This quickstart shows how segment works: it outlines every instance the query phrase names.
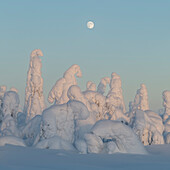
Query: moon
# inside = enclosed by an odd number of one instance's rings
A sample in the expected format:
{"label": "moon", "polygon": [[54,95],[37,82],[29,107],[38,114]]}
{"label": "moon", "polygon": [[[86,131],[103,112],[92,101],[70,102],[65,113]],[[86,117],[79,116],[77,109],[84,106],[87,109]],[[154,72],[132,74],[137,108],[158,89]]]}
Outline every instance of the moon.
{"label": "moon", "polygon": [[90,21],[88,21],[87,24],[87,28],[89,29],[93,29],[94,27],[94,22]]}

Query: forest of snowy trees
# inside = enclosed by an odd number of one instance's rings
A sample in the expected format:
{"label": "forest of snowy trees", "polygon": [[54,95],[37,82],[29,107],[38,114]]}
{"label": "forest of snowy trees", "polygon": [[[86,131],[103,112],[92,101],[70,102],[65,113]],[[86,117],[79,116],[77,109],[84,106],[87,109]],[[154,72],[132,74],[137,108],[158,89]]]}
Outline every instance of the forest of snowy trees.
{"label": "forest of snowy trees", "polygon": [[[73,65],[56,81],[48,95],[48,101],[51,105],[50,107],[46,107],[45,100],[43,93],[43,80],[41,71],[42,65],[40,57],[44,55],[41,50],[37,49],[31,52],[29,67],[27,75],[27,81],[25,91],[25,101],[23,111],[20,106],[20,101],[17,89],[12,88],[8,91],[6,86],[0,86],[0,145],[10,144],[31,147],[53,149],[75,150],[81,153],[114,153],[118,152],[125,153],[134,153],[145,154],[147,153],[144,147],[146,145],[170,143],[170,91],[167,90],[162,93],[164,112],[163,114],[156,113],[149,109],[148,94],[146,84],[141,84],[139,89],[137,91],[133,101],[129,102],[129,110],[126,112],[122,89],[121,78],[117,73],[113,72],[110,77],[103,77],[98,85],[94,84],[92,81],[88,81],[86,85],[86,90],[82,91],[78,85],[76,79],[83,76],[79,65]],[[106,94],[106,88],[109,84],[109,90]]]}

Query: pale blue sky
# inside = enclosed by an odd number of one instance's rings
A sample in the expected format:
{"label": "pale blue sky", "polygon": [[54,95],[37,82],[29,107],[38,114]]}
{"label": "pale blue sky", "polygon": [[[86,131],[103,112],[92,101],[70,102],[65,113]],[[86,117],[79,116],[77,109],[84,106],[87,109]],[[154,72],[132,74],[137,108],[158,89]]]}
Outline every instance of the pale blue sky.
{"label": "pale blue sky", "polygon": [[[60,78],[66,69],[73,64],[79,64],[83,73],[83,77],[78,82],[84,91],[86,81],[91,80],[98,84],[102,76],[109,76],[113,71],[121,75],[124,97],[127,106],[129,101],[134,99],[135,94],[141,83],[145,83],[148,89],[150,108],[155,110],[161,107],[162,103],[162,91],[170,89],[170,0],[84,0],[9,0],[0,0],[0,85],[5,84],[9,88],[14,85],[19,91],[21,100],[24,100],[24,95],[30,52],[38,47],[43,51],[44,55],[42,59],[43,66],[42,70],[44,81],[44,92],[46,96],[58,78]],[[95,28],[92,30],[87,29],[86,23],[89,19],[95,22]]]}

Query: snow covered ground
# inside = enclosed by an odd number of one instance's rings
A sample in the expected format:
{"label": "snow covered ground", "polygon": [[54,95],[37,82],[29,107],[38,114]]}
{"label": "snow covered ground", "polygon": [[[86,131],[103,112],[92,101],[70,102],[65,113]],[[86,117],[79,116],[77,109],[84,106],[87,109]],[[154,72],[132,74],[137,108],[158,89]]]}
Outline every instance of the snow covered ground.
{"label": "snow covered ground", "polygon": [[155,170],[170,170],[170,145],[154,145],[145,147],[147,148],[149,155],[122,154],[81,154],[73,152],[66,151],[60,150],[38,149],[31,147],[21,147],[9,145],[3,146],[5,147],[0,147],[0,169],[5,170],[40,170],[38,169],[47,170],[55,169],[64,170],[79,170],[77,169],[86,170],[108,170],[106,169],[115,170],[113,169],[120,170],[150,170],[154,169]]}

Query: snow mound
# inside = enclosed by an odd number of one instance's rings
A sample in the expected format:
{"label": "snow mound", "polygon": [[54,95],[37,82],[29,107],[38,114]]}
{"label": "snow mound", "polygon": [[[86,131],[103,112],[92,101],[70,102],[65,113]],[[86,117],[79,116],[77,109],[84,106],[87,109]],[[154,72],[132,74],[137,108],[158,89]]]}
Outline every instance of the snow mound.
{"label": "snow mound", "polygon": [[95,124],[91,130],[91,132],[85,135],[85,140],[87,144],[87,147],[88,153],[113,153],[120,152],[124,153],[141,154],[147,154],[147,153],[144,147],[138,139],[136,135],[134,133],[131,128],[118,121],[106,120],[100,120]]}
{"label": "snow mound", "polygon": [[35,147],[37,148],[44,149],[55,149],[70,150],[75,151],[75,149],[72,144],[71,145],[68,141],[64,140],[58,136],[54,136],[54,137],[43,140],[38,143],[37,143]]}
{"label": "snow mound", "polygon": [[7,144],[21,146],[25,146],[24,141],[21,139],[17,137],[11,136],[6,136],[4,137],[0,137],[0,146],[5,146]]}
{"label": "snow mound", "polygon": [[42,118],[41,126],[40,131],[40,140],[47,139],[57,135],[58,136],[65,140],[70,141],[68,142],[73,143],[75,139],[76,128],[76,123],[78,120],[87,119],[89,115],[89,114],[88,110],[84,104],[78,101],[69,101],[68,103],[60,105],[54,105],[43,111]]}
{"label": "snow mound", "polygon": [[136,114],[132,127],[133,126],[134,131],[137,135],[141,141],[144,145],[159,144],[164,144],[164,142],[163,135],[162,135],[164,130],[164,126],[162,122],[162,118],[157,114],[152,111],[149,110],[144,112],[145,111],[138,110],[137,109]]}

